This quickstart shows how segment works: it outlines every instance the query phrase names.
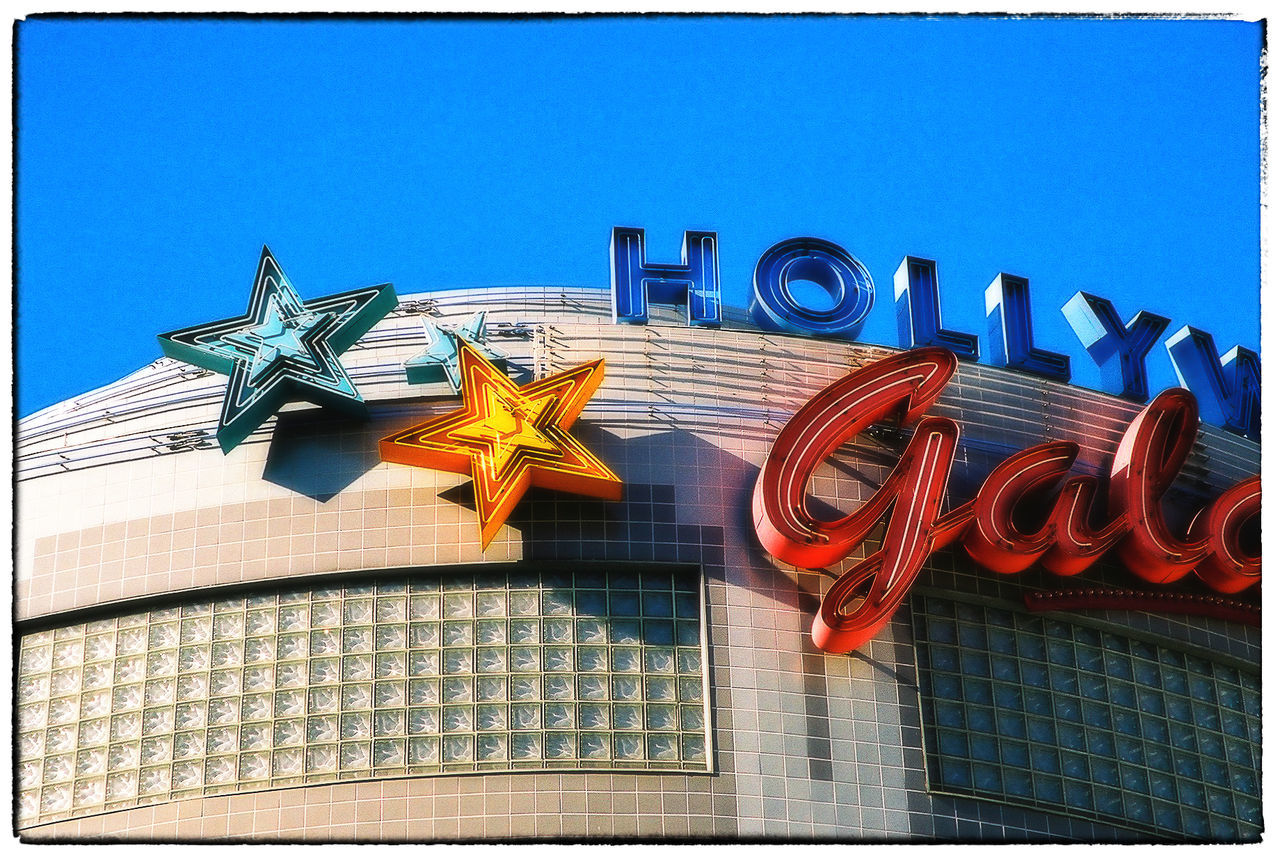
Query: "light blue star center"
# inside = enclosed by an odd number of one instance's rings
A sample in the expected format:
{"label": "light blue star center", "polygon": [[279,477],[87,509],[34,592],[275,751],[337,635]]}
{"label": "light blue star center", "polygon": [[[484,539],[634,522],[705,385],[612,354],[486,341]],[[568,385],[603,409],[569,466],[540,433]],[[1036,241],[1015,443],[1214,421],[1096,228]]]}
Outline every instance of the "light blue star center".
{"label": "light blue star center", "polygon": [[472,316],[467,322],[454,328],[446,328],[428,319],[421,320],[428,340],[428,347],[405,363],[408,382],[412,384],[431,383],[446,379],[455,392],[460,392],[462,381],[459,366],[459,343],[464,342],[478,351],[497,366],[504,367],[507,362],[507,355],[489,345],[485,333],[485,312],[481,311]]}
{"label": "light blue star center", "polygon": [[295,365],[300,364],[317,372],[322,369],[305,340],[312,330],[330,320],[333,313],[317,313],[304,311],[292,314],[283,311],[276,296],[268,298],[268,305],[263,323],[226,336],[227,340],[252,352],[247,383],[254,386],[286,360]]}

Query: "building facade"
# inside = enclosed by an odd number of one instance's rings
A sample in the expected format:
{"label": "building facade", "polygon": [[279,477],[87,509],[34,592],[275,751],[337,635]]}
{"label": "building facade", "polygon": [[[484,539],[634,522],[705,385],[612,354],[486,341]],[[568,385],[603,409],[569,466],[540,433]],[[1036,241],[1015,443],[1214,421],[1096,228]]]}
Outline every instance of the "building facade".
{"label": "building facade", "polygon": [[[955,547],[933,554],[902,607],[866,647],[841,656],[817,650],[808,631],[830,575],[783,566],[761,549],[751,522],[751,489],[780,428],[821,388],[895,349],[761,331],[731,312],[720,330],[687,327],[681,310],[655,309],[649,325],[614,325],[607,290],[512,286],[407,297],[341,358],[370,406],[367,421],[292,405],[225,456],[212,436],[226,379],[165,357],[112,385],[38,412],[17,425],[16,831],[26,841],[145,840],[401,841],[594,838],[849,841],[1253,841],[1261,835],[1261,630],[1253,623],[1166,612],[1031,609],[1046,592],[1142,588],[1118,561],[1106,559],[1070,581],[1040,570],[995,576]],[[458,405],[447,384],[409,385],[403,364],[424,348],[422,318],[458,324],[480,309],[518,379],[540,378],[603,356],[606,376],[572,431],[623,480],[620,502],[534,489],[482,551],[468,477],[379,461],[378,439]],[[1080,444],[1079,471],[1103,474],[1139,404],[983,364],[962,364],[933,410],[963,426],[947,502],[963,503],[1009,453],[1053,439]],[[905,435],[888,426],[844,446],[810,482],[811,508],[848,512],[876,492],[902,452]],[[1165,504],[1178,522],[1259,468],[1259,444],[1205,425]],[[1213,594],[1191,578],[1164,589],[1189,603]]]}

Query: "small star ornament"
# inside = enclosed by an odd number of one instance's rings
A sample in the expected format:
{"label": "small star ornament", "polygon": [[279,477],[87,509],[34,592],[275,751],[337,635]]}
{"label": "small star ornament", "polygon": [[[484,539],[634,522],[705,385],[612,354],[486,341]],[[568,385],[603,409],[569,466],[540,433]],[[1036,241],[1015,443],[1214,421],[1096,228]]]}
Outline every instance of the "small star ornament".
{"label": "small star ornament", "polygon": [[338,358],[398,303],[392,284],[372,286],[303,302],[268,249],[264,245],[247,311],[241,316],[186,328],[157,336],[164,355],[230,376],[215,433],[224,453],[230,451],[288,402],[302,400],[363,415],[364,402]]}
{"label": "small star ornament", "polygon": [[622,480],[567,431],[603,379],[604,360],[597,360],[519,387],[475,349],[464,342],[460,344],[460,370],[463,407],[380,440],[381,460],[471,475],[474,484],[482,548],[487,547],[529,487],[536,486],[607,499],[621,499]]}
{"label": "small star ornament", "polygon": [[413,384],[431,383],[447,380],[455,393],[461,392],[460,343],[465,343],[481,353],[494,365],[505,370],[507,362],[507,355],[488,344],[485,329],[485,311],[473,315],[467,322],[454,328],[445,327],[427,319],[422,319],[423,328],[428,340],[427,348],[404,363],[408,383]]}

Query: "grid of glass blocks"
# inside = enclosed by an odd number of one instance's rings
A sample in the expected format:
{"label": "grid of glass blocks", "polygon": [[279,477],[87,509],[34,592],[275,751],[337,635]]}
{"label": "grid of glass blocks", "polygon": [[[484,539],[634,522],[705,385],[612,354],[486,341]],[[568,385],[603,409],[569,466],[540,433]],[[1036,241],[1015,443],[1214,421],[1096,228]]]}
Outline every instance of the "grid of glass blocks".
{"label": "grid of glass blocks", "polygon": [[710,770],[710,737],[701,578],[696,568],[658,566],[636,569],[437,574],[333,588],[296,588],[139,612],[26,634],[20,642],[18,686],[18,815],[22,826],[185,797],[348,779],[530,769]]}
{"label": "grid of glass blocks", "polygon": [[921,669],[921,689],[932,785],[941,791],[1025,804],[1134,828],[1171,838],[1228,841],[1256,839],[1261,829],[1261,676],[1186,652],[1040,616],[919,595],[913,599]]}

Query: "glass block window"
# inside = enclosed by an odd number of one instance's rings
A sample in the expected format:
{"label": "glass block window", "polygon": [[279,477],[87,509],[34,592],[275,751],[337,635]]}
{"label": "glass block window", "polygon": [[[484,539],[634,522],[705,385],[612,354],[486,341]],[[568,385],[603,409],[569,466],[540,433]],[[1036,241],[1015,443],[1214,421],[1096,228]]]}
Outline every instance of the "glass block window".
{"label": "glass block window", "polygon": [[1261,675],[1191,653],[1026,613],[917,595],[913,598],[931,784],[939,791],[1018,803],[1147,831],[1161,837],[1221,841],[1256,840],[1261,832]]}
{"label": "glass block window", "polygon": [[289,589],[131,613],[27,634],[21,638],[18,671],[18,811],[20,827],[170,799],[348,779],[531,769],[711,770],[708,696],[700,574],[690,568],[663,566],[632,570],[477,573],[423,576],[363,585]]}

